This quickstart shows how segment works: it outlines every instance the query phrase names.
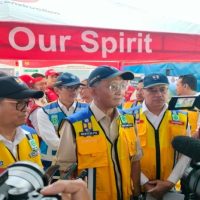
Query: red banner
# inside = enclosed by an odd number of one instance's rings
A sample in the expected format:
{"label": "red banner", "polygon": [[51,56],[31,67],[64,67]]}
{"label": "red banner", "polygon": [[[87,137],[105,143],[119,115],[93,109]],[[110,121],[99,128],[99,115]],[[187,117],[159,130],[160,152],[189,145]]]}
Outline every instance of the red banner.
{"label": "red banner", "polygon": [[76,60],[105,61],[132,62],[165,61],[200,61],[200,35],[175,34],[171,33],[160,33],[137,31],[118,30],[81,27],[35,24],[12,22],[0,22],[0,59],[8,59],[59,60]]}

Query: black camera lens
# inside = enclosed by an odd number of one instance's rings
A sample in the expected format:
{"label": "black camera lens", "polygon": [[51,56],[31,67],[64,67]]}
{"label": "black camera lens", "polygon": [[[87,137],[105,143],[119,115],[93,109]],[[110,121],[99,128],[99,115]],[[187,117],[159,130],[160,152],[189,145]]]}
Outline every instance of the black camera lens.
{"label": "black camera lens", "polygon": [[11,200],[20,200],[27,199],[28,195],[28,191],[29,193],[28,189],[24,188],[11,188],[10,190],[9,188],[8,195],[8,199]]}

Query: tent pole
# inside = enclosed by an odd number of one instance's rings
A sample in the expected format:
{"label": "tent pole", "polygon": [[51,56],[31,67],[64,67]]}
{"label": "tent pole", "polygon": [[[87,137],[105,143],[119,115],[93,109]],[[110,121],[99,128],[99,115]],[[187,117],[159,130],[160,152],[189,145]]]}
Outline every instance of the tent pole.
{"label": "tent pole", "polygon": [[19,74],[19,76],[23,74],[23,64],[22,60],[19,60],[18,62],[19,66],[18,64],[19,70],[18,76]]}

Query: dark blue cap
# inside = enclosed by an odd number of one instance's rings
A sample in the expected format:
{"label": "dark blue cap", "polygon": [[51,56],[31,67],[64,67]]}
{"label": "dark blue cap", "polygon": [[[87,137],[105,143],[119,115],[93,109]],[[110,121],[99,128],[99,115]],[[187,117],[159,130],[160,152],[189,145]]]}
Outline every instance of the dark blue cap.
{"label": "dark blue cap", "polygon": [[58,76],[57,80],[54,86],[68,86],[81,85],[85,85],[81,83],[79,78],[77,76],[67,72],[63,72],[62,74]]}
{"label": "dark blue cap", "polygon": [[13,76],[3,76],[5,77],[0,77],[0,98],[20,99],[36,98],[35,99],[43,97],[44,93],[42,91],[38,91],[30,89],[22,80],[17,77]]}
{"label": "dark blue cap", "polygon": [[168,79],[165,75],[156,73],[152,74],[150,74],[144,77],[144,81],[143,82],[144,88],[147,88],[152,87],[158,85],[168,85],[169,83]]}
{"label": "dark blue cap", "polygon": [[113,78],[119,76],[121,76],[123,80],[130,80],[134,79],[134,75],[133,73],[129,71],[125,71],[123,72],[113,67],[107,66],[100,66],[98,67],[92,71],[90,75],[89,74],[88,82],[89,86],[93,86],[95,83],[100,81],[104,79]]}

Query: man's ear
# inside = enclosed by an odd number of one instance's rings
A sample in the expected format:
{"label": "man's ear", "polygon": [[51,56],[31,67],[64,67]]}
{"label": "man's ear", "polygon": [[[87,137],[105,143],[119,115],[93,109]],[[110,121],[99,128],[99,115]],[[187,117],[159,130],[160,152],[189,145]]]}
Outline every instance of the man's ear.
{"label": "man's ear", "polygon": [[57,95],[59,95],[59,92],[61,89],[57,87],[54,87],[54,90]]}
{"label": "man's ear", "polygon": [[187,88],[187,84],[184,84],[183,87],[186,88]]}

